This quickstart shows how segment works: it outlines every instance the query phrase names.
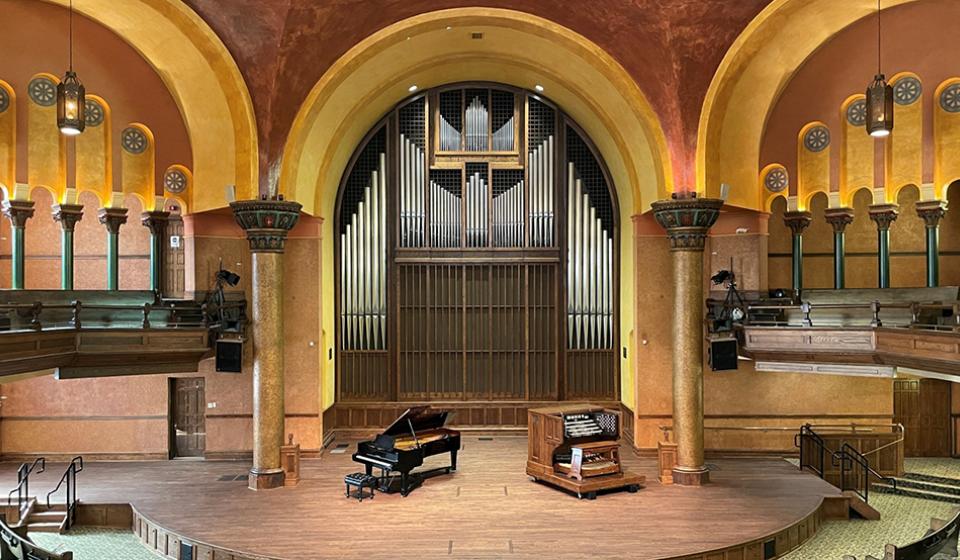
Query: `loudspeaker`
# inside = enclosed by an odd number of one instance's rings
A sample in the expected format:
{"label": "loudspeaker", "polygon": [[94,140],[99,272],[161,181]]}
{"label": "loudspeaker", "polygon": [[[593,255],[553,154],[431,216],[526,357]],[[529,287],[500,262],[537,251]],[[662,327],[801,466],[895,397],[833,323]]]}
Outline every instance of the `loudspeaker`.
{"label": "loudspeaker", "polygon": [[726,338],[722,339],[711,339],[708,354],[708,361],[713,371],[719,371],[736,370],[738,367],[738,344],[736,338]]}
{"label": "loudspeaker", "polygon": [[221,339],[216,341],[216,354],[215,367],[217,372],[223,372],[240,373],[242,369],[243,344],[241,340],[233,339]]}

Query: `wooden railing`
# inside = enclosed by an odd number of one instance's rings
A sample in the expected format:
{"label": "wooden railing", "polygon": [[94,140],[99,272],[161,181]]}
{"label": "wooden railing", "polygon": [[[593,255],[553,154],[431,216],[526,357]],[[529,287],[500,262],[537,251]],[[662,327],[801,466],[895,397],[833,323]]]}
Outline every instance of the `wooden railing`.
{"label": "wooden railing", "polygon": [[42,560],[73,560],[73,552],[51,552],[33,543],[27,536],[25,527],[17,529],[12,528],[0,519],[0,558],[7,559]]}

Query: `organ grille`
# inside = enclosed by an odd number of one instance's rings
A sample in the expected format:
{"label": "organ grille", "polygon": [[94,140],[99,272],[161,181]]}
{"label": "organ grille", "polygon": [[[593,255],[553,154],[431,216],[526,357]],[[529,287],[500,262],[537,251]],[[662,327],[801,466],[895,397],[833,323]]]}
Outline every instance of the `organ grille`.
{"label": "organ grille", "polygon": [[439,117],[438,121],[439,147],[440,151],[456,151],[461,150],[463,125],[462,104],[462,90],[453,90],[439,93]]}
{"label": "organ grille", "polygon": [[386,348],[386,256],[387,252],[386,207],[386,178],[387,168],[384,142],[385,130],[381,130],[367,145],[351,173],[342,205],[340,244],[341,249],[340,278],[341,342],[344,350],[381,350]]}
{"label": "organ grille", "polygon": [[[573,129],[568,128],[567,203],[568,212],[567,267],[568,271],[567,311],[568,347],[574,349],[611,348],[613,339],[613,245],[612,230],[604,226],[603,214],[607,213],[612,227],[612,211],[602,174],[597,174],[599,168],[587,146]],[[591,161],[596,169],[590,166]]]}

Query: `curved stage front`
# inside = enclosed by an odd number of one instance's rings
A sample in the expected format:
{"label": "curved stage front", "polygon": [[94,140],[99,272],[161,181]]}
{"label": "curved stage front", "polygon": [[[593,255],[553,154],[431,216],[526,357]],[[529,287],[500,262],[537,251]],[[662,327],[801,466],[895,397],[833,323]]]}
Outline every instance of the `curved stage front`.
{"label": "curved stage front", "polygon": [[[837,489],[782,460],[762,458],[713,460],[710,485],[699,488],[660,485],[656,480],[656,461],[623,450],[624,466],[647,476],[648,485],[637,494],[623,492],[601,495],[595,501],[580,500],[525,476],[526,437],[498,437],[488,440],[465,434],[457,473],[433,478],[407,497],[380,494],[362,502],[344,497],[343,475],[362,469],[349,458],[355,444],[342,454],[325,453],[321,459],[303,461],[299,486],[256,493],[246,488],[246,463],[225,461],[193,462],[89,463],[78,483],[80,499],[87,504],[130,502],[133,507],[133,529],[146,545],[171,558],[181,559],[181,547],[192,548],[192,559],[229,560],[327,558],[389,559],[400,558],[608,558],[761,559],[785,554],[813,535],[821,524],[823,496],[838,495]],[[15,465],[3,464],[1,481],[15,481]],[[41,475],[32,487],[45,488],[49,482]]]}

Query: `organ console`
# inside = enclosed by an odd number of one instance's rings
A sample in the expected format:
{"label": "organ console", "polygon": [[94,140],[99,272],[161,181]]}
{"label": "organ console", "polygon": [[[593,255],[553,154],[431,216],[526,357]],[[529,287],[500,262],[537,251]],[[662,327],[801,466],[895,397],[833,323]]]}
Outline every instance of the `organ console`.
{"label": "organ console", "polygon": [[[408,409],[372,441],[359,442],[357,452],[352,456],[353,460],[365,465],[367,475],[371,475],[374,468],[380,469],[382,474],[379,490],[386,492],[395,491],[396,476],[389,476],[394,472],[399,474],[399,491],[404,497],[421,484],[424,479],[437,474],[455,472],[457,465],[457,453],[460,448],[460,432],[444,427],[450,411],[432,409],[425,406]],[[450,466],[414,473],[413,469],[423,465],[424,458],[449,451],[451,460]]]}
{"label": "organ console", "polygon": [[533,409],[528,412],[528,459],[525,472],[536,481],[543,481],[574,493],[581,498],[595,499],[598,491],[625,488],[630,492],[636,492],[645,481],[645,477],[622,469],[619,454],[619,411],[591,405],[580,404]]}

